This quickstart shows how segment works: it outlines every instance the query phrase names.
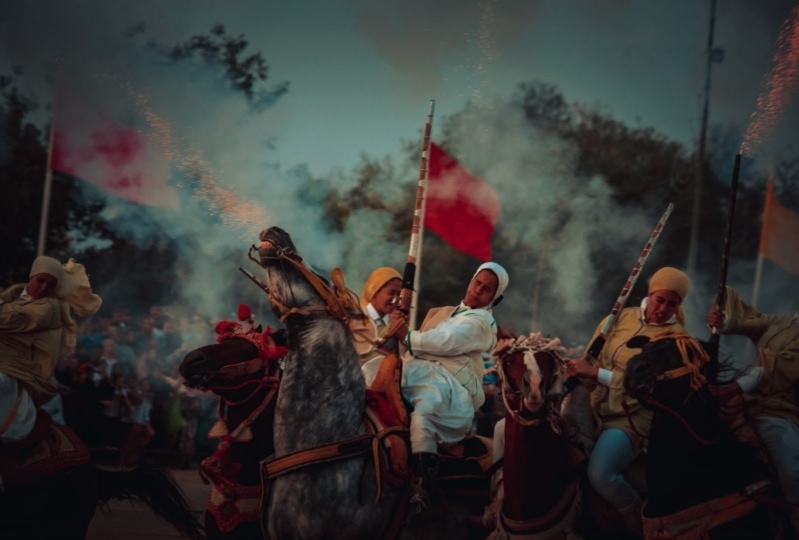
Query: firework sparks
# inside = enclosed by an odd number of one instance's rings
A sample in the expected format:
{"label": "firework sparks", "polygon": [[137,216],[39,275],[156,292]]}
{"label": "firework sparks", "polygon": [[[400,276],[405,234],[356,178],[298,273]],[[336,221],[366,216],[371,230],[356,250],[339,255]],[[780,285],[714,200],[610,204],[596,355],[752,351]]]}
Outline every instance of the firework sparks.
{"label": "firework sparks", "polygon": [[177,163],[177,167],[184,177],[193,179],[196,183],[194,187],[194,195],[205,199],[211,207],[210,215],[219,215],[224,225],[243,230],[242,238],[250,238],[257,235],[265,223],[270,223],[267,212],[262,206],[227,189],[218,186],[211,166],[200,152],[184,152],[180,150],[178,142],[170,123],[149,108],[147,97],[141,93],[133,95],[133,101],[142,113],[151,132],[151,136],[157,140],[159,146],[164,150],[166,155]]}
{"label": "firework sparks", "polygon": [[757,106],[751,117],[740,151],[743,155],[752,156],[755,147],[760,147],[769,141],[773,135],[777,119],[784,108],[799,79],[799,5],[794,7],[789,16],[783,24],[780,30],[777,41],[777,50],[773,58],[772,67],[764,81],[761,92],[757,100]]}

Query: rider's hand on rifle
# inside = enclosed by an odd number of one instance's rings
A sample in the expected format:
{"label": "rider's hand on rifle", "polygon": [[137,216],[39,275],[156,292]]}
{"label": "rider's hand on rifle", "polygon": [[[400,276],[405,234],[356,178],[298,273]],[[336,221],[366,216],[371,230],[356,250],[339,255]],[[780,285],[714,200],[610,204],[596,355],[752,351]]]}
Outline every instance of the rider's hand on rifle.
{"label": "rider's hand on rifle", "polygon": [[567,377],[574,377],[592,379],[597,380],[599,368],[593,364],[594,360],[590,355],[586,354],[582,359],[569,360],[567,363]]}
{"label": "rider's hand on rifle", "polygon": [[708,313],[707,322],[708,327],[715,332],[717,330],[723,329],[726,325],[726,318],[723,312],[715,308]]}
{"label": "rider's hand on rifle", "polygon": [[398,325],[396,330],[393,335],[395,337],[403,342],[406,338],[409,328],[407,322],[407,316],[397,309],[395,309],[389,316],[389,325]]}
{"label": "rider's hand on rifle", "polygon": [[724,404],[729,402],[735,398],[742,395],[743,393],[742,387],[736,382],[732,382],[724,385],[710,385],[709,388],[712,393],[720,403]]}

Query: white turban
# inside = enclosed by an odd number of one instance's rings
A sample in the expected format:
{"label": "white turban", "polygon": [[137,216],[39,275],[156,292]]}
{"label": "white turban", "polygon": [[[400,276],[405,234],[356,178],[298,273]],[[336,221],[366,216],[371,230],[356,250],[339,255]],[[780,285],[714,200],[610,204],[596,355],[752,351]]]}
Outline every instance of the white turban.
{"label": "white turban", "polygon": [[39,256],[33,261],[29,277],[42,273],[49,274],[57,279],[56,297],[67,302],[80,316],[86,316],[96,313],[100,308],[102,301],[100,297],[92,292],[88,276],[83,265],[75,262],[73,258],[63,265],[57,260],[47,256]]}
{"label": "white turban", "polygon": [[44,273],[53,276],[57,281],[60,287],[63,277],[63,268],[61,263],[57,260],[51,257],[45,256],[39,256],[34,261],[31,267],[29,278],[33,277],[34,275]]}
{"label": "white turban", "polygon": [[500,264],[493,262],[487,262],[480,265],[472,277],[473,280],[482,270],[488,270],[495,274],[498,280],[498,286],[492,301],[492,306],[504,292],[509,284],[509,277],[507,272]]}

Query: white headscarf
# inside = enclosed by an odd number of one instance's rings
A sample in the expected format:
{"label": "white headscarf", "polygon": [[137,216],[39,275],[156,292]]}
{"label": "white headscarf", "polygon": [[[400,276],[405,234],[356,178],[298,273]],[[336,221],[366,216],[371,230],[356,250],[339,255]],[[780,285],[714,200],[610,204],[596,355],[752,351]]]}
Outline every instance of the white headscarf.
{"label": "white headscarf", "polygon": [[98,295],[93,293],[85,267],[71,259],[63,265],[56,259],[45,256],[39,256],[33,262],[30,273],[31,277],[39,273],[47,273],[57,279],[56,297],[63,301],[61,305],[62,326],[64,330],[62,335],[61,354],[66,354],[73,349],[76,341],[76,325],[72,319],[70,312],[70,307],[80,316],[89,316],[97,312],[101,306],[102,300]]}
{"label": "white headscarf", "polygon": [[493,306],[501,295],[502,296],[509,283],[509,277],[507,272],[500,264],[493,262],[487,262],[480,265],[474,274],[472,280],[483,270],[488,270],[495,274],[498,280],[498,286],[489,308]]}
{"label": "white headscarf", "polygon": [[51,257],[45,256],[38,256],[32,264],[29,276],[30,279],[35,275],[43,273],[56,278],[58,286],[60,286],[63,278],[63,268],[61,263],[57,260]]}

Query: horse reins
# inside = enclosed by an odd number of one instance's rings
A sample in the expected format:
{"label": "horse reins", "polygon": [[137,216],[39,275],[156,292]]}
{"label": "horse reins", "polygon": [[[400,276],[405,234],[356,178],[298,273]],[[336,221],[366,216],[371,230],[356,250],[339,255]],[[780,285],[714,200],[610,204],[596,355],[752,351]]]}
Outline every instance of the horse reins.
{"label": "horse reins", "polygon": [[[302,262],[302,258],[293,251],[272,244],[277,254],[276,258],[282,262],[287,262],[293,265],[324,300],[326,305],[322,306],[295,307],[289,308],[280,302],[270,290],[268,293],[270,302],[280,311],[280,321],[284,322],[286,318],[294,314],[309,315],[314,311],[327,311],[336,318],[343,322],[347,322],[351,316],[349,312],[358,305],[357,298],[344,286],[343,275],[339,269],[334,269],[332,277],[334,284],[333,290],[324,282],[322,278],[312,271]],[[356,313],[360,313],[359,308]]]}
{"label": "horse reins", "polygon": [[[677,411],[655,399],[652,395],[652,390],[657,382],[669,381],[686,376],[691,376],[690,390],[683,403],[686,404],[692,392],[698,390],[706,382],[705,378],[699,371],[699,367],[691,362],[688,352],[689,347],[686,341],[692,342],[690,348],[696,355],[696,362],[703,362],[708,360],[707,354],[693,337],[686,333],[681,333],[670,331],[666,331],[653,338],[649,343],[665,339],[673,339],[683,359],[683,366],[665,371],[655,377],[650,384],[650,391],[644,399],[644,402],[677,419],[694,439],[702,445],[713,445],[719,441],[707,439],[699,435],[685,418]],[[622,407],[633,432],[644,439],[649,438],[639,433],[632,420],[628,403],[622,398]]]}
{"label": "horse reins", "polygon": [[[536,426],[547,420],[555,431],[560,432],[557,424],[560,419],[560,413],[556,404],[551,400],[547,400],[547,407],[542,415],[540,411],[531,414],[539,415],[531,418],[524,416],[523,394],[522,390],[514,388],[506,371],[510,356],[517,352],[534,354],[545,349],[541,348],[531,347],[522,343],[522,337],[512,343],[498,344],[495,355],[500,354],[499,365],[497,372],[500,382],[502,397],[506,409],[517,423],[526,427]],[[509,398],[514,398],[519,403],[517,408],[512,406]],[[551,387],[544,398],[554,395]]]}
{"label": "horse reins", "polygon": [[207,385],[202,388],[216,393],[220,390],[230,391],[243,388],[251,384],[256,386],[251,393],[241,400],[233,401],[221,396],[217,408],[218,421],[224,422],[225,418],[223,411],[224,406],[237,406],[248,402],[264,388],[268,388],[268,392],[260,403],[234,430],[230,431],[221,438],[227,441],[236,440],[258,417],[271,402],[277,391],[280,379],[278,375],[274,373],[277,366],[276,360],[286,352],[284,347],[267,347],[264,338],[264,334],[269,335],[271,331],[268,326],[266,331],[262,333],[252,329],[245,331],[239,323],[232,323],[217,339],[218,343],[232,339],[242,339],[254,345],[258,349],[258,354],[254,359],[224,366],[214,374],[227,379],[254,373],[262,369],[268,368],[261,378],[256,380],[247,380],[238,385],[230,387],[217,385]]}

